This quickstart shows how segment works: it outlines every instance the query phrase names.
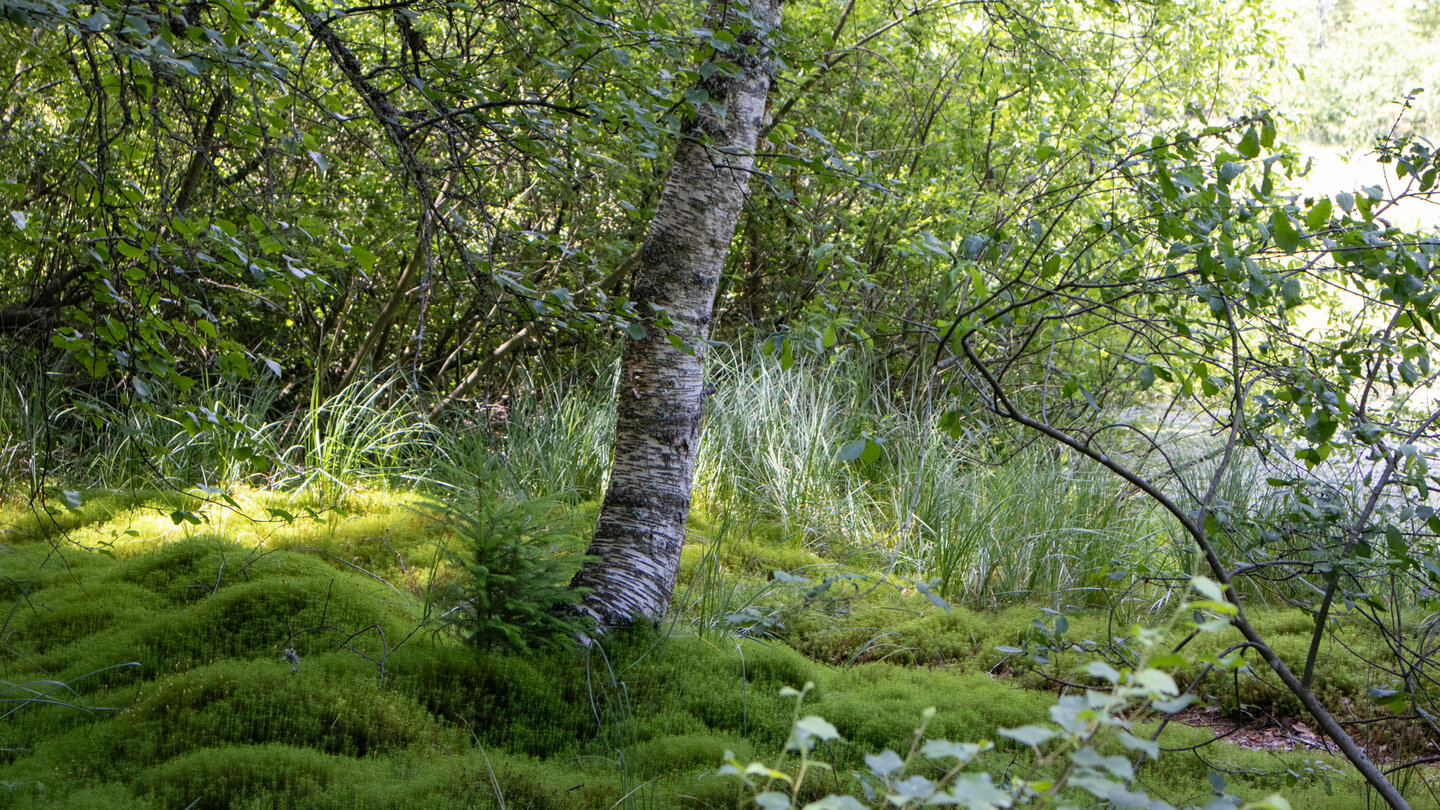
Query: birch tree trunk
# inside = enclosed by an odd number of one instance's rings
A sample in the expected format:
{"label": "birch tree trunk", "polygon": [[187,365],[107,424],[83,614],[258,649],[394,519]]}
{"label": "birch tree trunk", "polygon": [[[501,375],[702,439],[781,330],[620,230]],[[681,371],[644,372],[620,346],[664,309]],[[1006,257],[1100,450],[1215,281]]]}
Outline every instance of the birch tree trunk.
{"label": "birch tree trunk", "polygon": [[[768,42],[779,26],[782,0],[750,0],[749,4],[712,0],[706,12],[706,26],[713,31],[729,30],[736,43],[711,57],[717,68],[698,86],[709,94],[681,134],[674,161],[639,256],[632,298],[645,320],[646,337],[627,342],[623,354],[611,475],[589,554],[597,558],[579,571],[572,584],[591,589],[581,609],[604,626],[622,625],[643,617],[657,621],[667,610],[679,565],[699,443],[704,395],[702,369],[715,295],[747,191],[775,68]],[[652,305],[669,317],[664,329],[652,314]],[[674,346],[668,336],[678,336],[693,352]]]}

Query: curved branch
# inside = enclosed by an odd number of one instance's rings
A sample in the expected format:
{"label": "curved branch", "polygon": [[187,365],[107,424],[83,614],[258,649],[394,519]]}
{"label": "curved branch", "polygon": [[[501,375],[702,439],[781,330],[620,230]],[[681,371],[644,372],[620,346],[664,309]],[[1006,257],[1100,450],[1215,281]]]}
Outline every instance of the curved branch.
{"label": "curved branch", "polygon": [[[1203,507],[1193,513],[1187,512],[1149,481],[1115,460],[1051,425],[1033,419],[1012,404],[998,381],[975,354],[969,343],[972,330],[962,336],[960,343],[967,360],[984,379],[992,394],[991,411],[1050,438],[1091,459],[1139,489],[1174,517],[1202,552],[1215,578],[1228,589],[1232,579],[1204,529],[1207,510]],[[1286,665],[1249,622],[1242,606],[1231,599],[1237,611],[1231,622],[1296,697],[1346,757],[1393,810],[1409,810],[1410,805],[1383,773],[1359,747],[1313,693]],[[1440,417],[1439,411],[1432,418]]]}

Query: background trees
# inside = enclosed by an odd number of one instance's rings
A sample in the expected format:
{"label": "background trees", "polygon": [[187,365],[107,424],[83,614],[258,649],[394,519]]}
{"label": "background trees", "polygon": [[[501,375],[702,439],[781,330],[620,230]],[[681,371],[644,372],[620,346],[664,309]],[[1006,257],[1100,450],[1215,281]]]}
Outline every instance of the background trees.
{"label": "background trees", "polygon": [[[872,413],[813,446],[805,464],[852,464],[816,486],[788,488],[799,460],[769,459],[784,519],[825,497],[876,520],[864,542],[912,550],[943,595],[991,593],[996,563],[964,586],[933,550],[955,527],[923,513],[940,459],[960,478],[1045,440],[1124,480],[1117,504],[1138,490],[1166,510],[1151,532],[1177,550],[1163,564],[1103,561],[1075,579],[1108,605],[1110,576],[1164,593],[1166,582],[1204,570],[1236,598],[1281,600],[1309,610],[1316,629],[1304,655],[1285,663],[1256,635],[1246,639],[1312,709],[1315,658],[1337,610],[1372,623],[1388,646],[1376,698],[1431,714],[1429,631],[1406,621],[1429,609],[1433,582],[1432,432],[1433,236],[1392,229],[1386,214],[1397,197],[1430,193],[1438,168],[1429,142],[1401,136],[1380,145],[1405,187],[1293,193],[1304,158],[1285,144],[1285,121],[1257,102],[1284,74],[1269,8],[1252,0],[1191,3],[1005,2],[793,4],[774,42],[780,79],[762,131],[701,154],[693,126],[753,119],[719,91],[745,37],[685,4],[392,4],[338,8],[293,2],[175,4],[4,0],[0,126],[0,338],[6,346],[7,471],[34,495],[53,482],[73,502],[79,485],[146,479],[224,497],[232,484],[349,486],[346,469],[417,478],[455,433],[494,448],[526,428],[514,415],[544,397],[595,387],[621,345],[687,366],[712,337],[768,354],[726,368],[736,391],[774,371],[847,363]],[[662,304],[650,281],[659,261],[636,247],[675,204],[661,178],[690,178],[684,191],[710,191],[685,162],[721,155],[752,176],[750,199],[719,205],[740,221],[713,229],[715,324]],[[682,420],[689,431],[704,390],[696,381]],[[673,571],[676,533],[664,550]]]}
{"label": "background trees", "polygon": [[[15,2],[5,5],[9,85],[4,98],[10,290],[3,322],[17,353],[44,368],[67,362],[66,383],[98,394],[97,407],[135,399],[142,407],[213,376],[273,378],[286,408],[390,368],[435,405],[502,389],[519,356],[599,348],[639,316],[627,304],[628,258],[655,210],[674,134],[700,103],[695,66],[722,40],[684,7],[476,6],[460,11],[413,2],[335,12],[300,4],[145,6]],[[1217,93],[1268,43],[1256,35],[1258,5],[1234,3],[1224,28],[1167,4],[1125,10],[962,2],[900,9],[858,3],[843,10],[797,5],[781,52],[791,78],[778,91],[756,171],[763,190],[750,205],[720,292],[722,332],[747,323],[837,333],[893,307],[874,292],[896,287],[912,302],[932,301],[943,278],[921,267],[929,233],[940,239],[1011,225],[1024,201],[1088,160],[1087,146],[1236,99]],[[851,333],[856,337],[894,329],[883,318]],[[900,310],[901,323],[926,320],[913,306]]]}

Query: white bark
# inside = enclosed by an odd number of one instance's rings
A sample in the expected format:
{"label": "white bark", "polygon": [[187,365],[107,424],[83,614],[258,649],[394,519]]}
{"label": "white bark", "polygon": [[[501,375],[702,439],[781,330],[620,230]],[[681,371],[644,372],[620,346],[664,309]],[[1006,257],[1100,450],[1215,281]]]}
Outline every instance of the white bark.
{"label": "white bark", "polygon": [[767,42],[779,25],[782,0],[751,0],[750,5],[713,1],[706,14],[711,30],[729,29],[738,43],[729,53],[717,53],[713,60],[724,67],[700,85],[710,94],[682,136],[654,218],[641,249],[632,297],[639,313],[649,316],[652,304],[664,309],[673,325],[668,329],[694,349],[693,355],[673,346],[664,331],[648,321],[646,338],[627,342],[623,355],[612,471],[589,554],[597,558],[578,573],[573,584],[591,589],[582,608],[605,626],[624,624],[642,617],[658,621],[668,607],[679,564],[699,443],[704,394],[702,369],[715,295],[747,191],[775,68]]}

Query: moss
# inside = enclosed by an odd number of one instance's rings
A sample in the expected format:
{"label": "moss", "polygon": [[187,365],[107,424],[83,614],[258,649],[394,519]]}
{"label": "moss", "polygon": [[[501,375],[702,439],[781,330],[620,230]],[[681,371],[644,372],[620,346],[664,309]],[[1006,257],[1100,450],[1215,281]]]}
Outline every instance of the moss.
{"label": "moss", "polygon": [[637,743],[629,754],[639,775],[645,778],[682,773],[702,773],[716,769],[723,762],[726,751],[732,751],[740,760],[749,762],[755,751],[749,741],[736,735],[705,733],[690,733],[663,736]]}
{"label": "moss", "polygon": [[110,491],[104,490],[86,490],[80,492],[80,504],[77,509],[57,500],[11,504],[0,511],[0,520],[5,527],[4,541],[21,543],[67,538],[72,534],[93,526],[111,522],[128,513],[133,513],[143,506],[152,511],[171,511],[195,506],[199,502],[183,493],[159,490]]}
{"label": "moss", "polygon": [[753,521],[745,526],[722,518],[717,525],[714,517],[692,514],[687,527],[692,538],[698,538],[700,542],[689,542],[682,551],[680,578],[682,584],[688,582],[699,561],[709,555],[715,555],[724,570],[753,575],[774,571],[801,572],[819,567],[833,567],[835,563],[817,555],[805,547],[801,537],[777,525]]}
{"label": "moss", "polygon": [[266,745],[251,747],[230,747],[200,750],[177,757],[147,770],[136,780],[138,792],[155,799],[164,807],[184,807],[199,810],[224,810],[236,805],[253,807],[300,806],[318,806],[320,798],[329,787],[347,777],[348,762],[319,752],[280,745]]}
{"label": "moss", "polygon": [[[771,761],[788,736],[794,703],[778,691],[815,682],[804,709],[833,721],[847,739],[822,750],[841,786],[866,752],[907,747],[924,708],[938,707],[930,735],[957,740],[993,739],[995,728],[1044,721],[1052,696],[1017,686],[1040,683],[994,647],[1037,640],[1034,606],[984,614],[959,607],[944,613],[908,586],[862,587],[820,603],[771,587],[785,621],[781,640],[734,639],[708,628],[705,637],[642,628],[610,634],[590,648],[532,657],[478,654],[421,627],[422,599],[411,593],[446,571],[422,562],[452,540],[402,503],[352,498],[346,509],[309,513],[281,499],[242,494],[248,511],[285,507],[295,519],[260,523],[215,510],[189,538],[148,502],[115,500],[72,528],[74,538],[114,541],[107,554],[30,539],[6,547],[4,593],[18,605],[6,628],[5,679],[72,681],[71,703],[120,711],[29,706],[0,723],[0,807],[234,807],[399,808],[501,806],[566,809],[615,805],[728,807],[743,803],[735,783],[712,775],[725,751]],[[764,570],[803,568],[819,561],[785,535],[726,530],[721,544],[687,546],[684,563],[691,571],[706,552],[720,564],[718,587],[765,586]],[[1208,766],[1192,754],[1174,753],[1142,771],[1151,795],[1203,804]],[[1326,798],[1318,782],[1287,785],[1283,778],[1251,774],[1231,777],[1232,785],[1257,797],[1281,787],[1296,807],[1356,807],[1354,791]],[[1311,625],[1302,612],[1256,610],[1253,618],[1288,659],[1302,658]],[[1304,771],[1313,755],[1264,756],[1216,744],[1204,757],[1236,768]],[[1328,650],[1321,684],[1328,694],[1354,696],[1378,676]],[[1108,619],[1103,614],[1074,614],[1067,639],[1101,639]],[[1239,700],[1282,707],[1263,679],[1245,676]],[[1378,642],[1339,619],[1340,640],[1378,653]],[[1216,653],[1237,639],[1223,633],[1198,639],[1192,652]],[[1164,740],[1187,745],[1207,732],[1172,726]],[[1052,667],[1066,674],[1083,656],[1059,652]],[[556,515],[558,521],[589,522],[582,509]],[[300,655],[296,670],[279,659],[291,645]],[[143,665],[80,677],[125,660]],[[1006,748],[989,763],[1002,769],[1014,752]],[[701,520],[693,527],[703,536],[721,533]],[[1208,685],[1222,695],[1228,684],[1216,677]]]}
{"label": "moss", "polygon": [[140,622],[164,608],[165,600],[147,588],[126,583],[109,582],[90,589],[72,588],[54,589],[32,594],[27,603],[29,610],[22,610],[11,623],[10,629],[20,637],[12,638],[13,643],[23,642],[30,653],[42,653],[77,642],[83,638]]}
{"label": "moss", "polygon": [[934,706],[938,713],[928,732],[931,737],[971,742],[992,737],[997,727],[1012,727],[1045,720],[1053,697],[1000,684],[984,675],[935,669],[912,669],[883,664],[868,664],[837,672],[806,708],[829,719],[853,745],[866,752],[907,746],[925,708]]}
{"label": "moss", "polygon": [[[269,555],[261,562],[246,566],[243,550],[205,538],[195,538],[115,566],[89,584],[62,582],[36,589],[30,598],[35,610],[18,612],[11,624],[10,646],[49,677],[65,680],[123,661],[138,661],[146,674],[182,670],[230,657],[278,659],[291,643],[304,655],[331,649],[334,642],[366,628],[379,628],[349,640],[349,645],[378,659],[386,647],[379,634],[398,641],[415,626],[395,604],[395,592],[363,575],[337,573],[322,561],[295,554]],[[114,672],[114,677],[139,676],[137,671]]]}
{"label": "moss", "polygon": [[[1382,669],[1366,663],[1364,659],[1383,662],[1392,658],[1382,639],[1363,623],[1340,617],[1333,624],[1332,633],[1323,640],[1316,667],[1315,690],[1322,700],[1332,705],[1351,704],[1360,712],[1374,709],[1365,693],[1369,685],[1387,685],[1389,677]],[[1236,673],[1211,672],[1196,691],[1213,699],[1228,710],[1239,713],[1259,710],[1279,716],[1299,715],[1304,713],[1298,701],[1280,682],[1258,655],[1251,652],[1243,654],[1249,669]],[[1313,631],[1313,620],[1306,612],[1295,610],[1253,610],[1246,613],[1250,621],[1286,664],[1297,674],[1303,670]],[[1193,656],[1215,656],[1244,640],[1237,631],[1232,629],[1223,633],[1207,634],[1196,639],[1186,650]],[[1192,677],[1201,673],[1202,666],[1193,666],[1188,674]]]}
{"label": "moss", "polygon": [[24,808],[30,810],[113,810],[120,808],[127,810],[158,810],[161,806],[150,798],[137,796],[130,792],[125,785],[118,783],[91,785],[68,790],[63,788],[58,790],[41,787],[34,783],[22,784],[0,784],[0,807]]}
{"label": "moss", "polygon": [[396,655],[392,662],[392,687],[414,696],[432,715],[462,724],[479,741],[505,750],[538,755],[570,750],[596,733],[596,722],[585,674],[573,655],[559,654],[531,659],[501,655],[479,655],[473,650],[415,645]]}
{"label": "moss", "polygon": [[160,680],[158,688],[126,713],[128,720],[155,728],[160,746],[155,757],[162,760],[190,747],[204,747],[226,743],[279,742],[347,756],[362,756],[399,750],[416,743],[442,740],[433,717],[415,702],[392,691],[375,689],[376,673],[367,678],[329,677],[312,666],[293,673],[282,664],[266,662],[226,662]]}
{"label": "moss", "polygon": [[[230,567],[230,578],[244,577],[244,550],[216,535],[208,533],[161,546],[147,554],[128,560],[124,567],[123,580],[162,596],[171,604],[183,604],[198,601],[225,583],[225,567]],[[233,564],[229,557],[235,557],[238,564]]]}

